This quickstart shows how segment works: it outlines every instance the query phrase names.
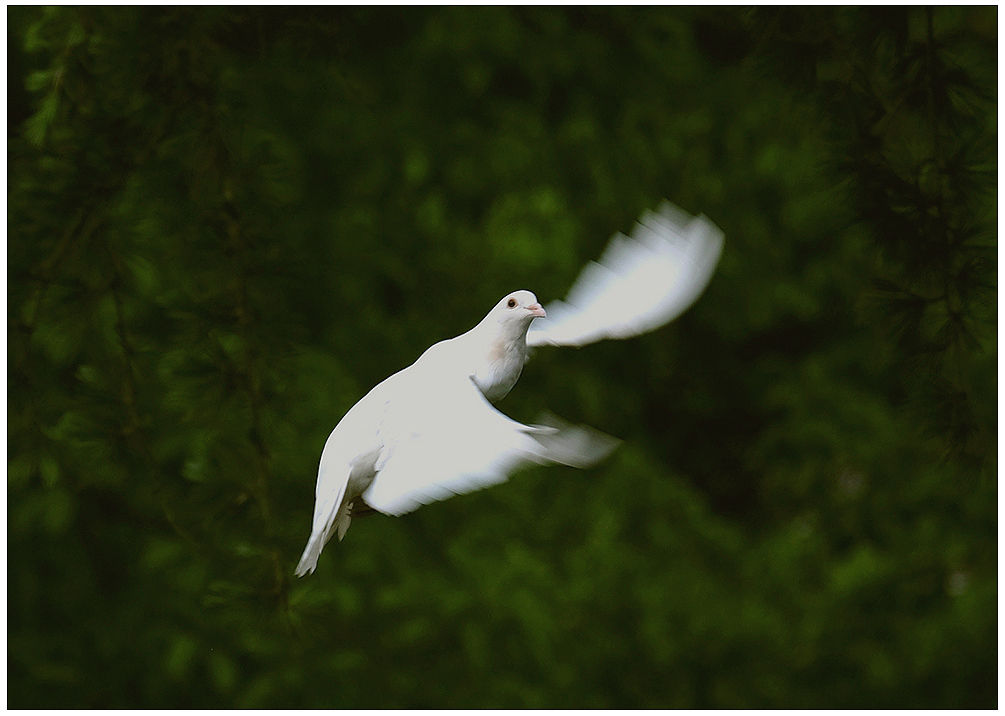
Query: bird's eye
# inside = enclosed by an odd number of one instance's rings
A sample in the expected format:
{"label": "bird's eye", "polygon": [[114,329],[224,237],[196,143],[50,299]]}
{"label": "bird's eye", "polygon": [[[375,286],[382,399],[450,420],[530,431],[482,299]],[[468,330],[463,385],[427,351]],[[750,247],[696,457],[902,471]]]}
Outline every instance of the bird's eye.
{"label": "bird's eye", "polygon": [[517,301],[513,298],[510,298],[507,303],[508,308],[513,308],[517,305]]}

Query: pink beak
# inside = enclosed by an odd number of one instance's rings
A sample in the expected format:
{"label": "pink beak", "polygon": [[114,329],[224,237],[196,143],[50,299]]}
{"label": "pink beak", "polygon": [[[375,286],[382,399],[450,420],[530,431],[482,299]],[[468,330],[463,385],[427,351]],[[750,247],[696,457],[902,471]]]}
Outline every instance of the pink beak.
{"label": "pink beak", "polygon": [[544,308],[538,303],[533,303],[535,304],[530,304],[527,308],[532,316],[539,317],[546,317],[546,313]]}

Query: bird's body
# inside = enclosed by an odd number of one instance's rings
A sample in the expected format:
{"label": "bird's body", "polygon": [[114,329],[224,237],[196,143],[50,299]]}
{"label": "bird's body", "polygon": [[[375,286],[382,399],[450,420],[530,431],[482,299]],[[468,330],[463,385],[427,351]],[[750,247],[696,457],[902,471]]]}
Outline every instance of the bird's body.
{"label": "bird's body", "polygon": [[[381,382],[349,410],[329,436],[320,461],[314,517],[315,531],[298,568],[298,574],[313,568],[322,547],[335,534],[342,538],[350,523],[354,506],[367,492],[402,440],[413,439],[430,420],[435,420],[446,397],[448,406],[453,392],[467,392],[466,382],[493,403],[506,396],[517,381],[527,358],[526,333],[532,318],[545,314],[530,291],[518,291],[505,299],[481,322],[465,334],[436,343],[428,349],[411,365]],[[508,300],[520,301],[511,308],[505,305]],[[519,309],[520,315],[513,317],[513,309]]]}
{"label": "bird's body", "polygon": [[[355,508],[362,503],[385,514],[401,515],[423,504],[501,482],[523,465],[557,463],[585,468],[608,455],[617,441],[582,426],[528,426],[512,420],[491,406],[512,390],[528,357],[529,345],[581,345],[606,337],[628,337],[666,322],[689,306],[705,286],[721,250],[721,233],[706,220],[687,217],[677,210],[665,209],[661,215],[649,215],[644,244],[612,244],[605,257],[616,265],[593,264],[570,293],[570,303],[556,305],[561,318],[553,327],[528,332],[535,319],[546,315],[532,292],[519,290],[503,298],[475,327],[462,335],[433,344],[414,363],[378,384],[347,412],[326,441],[320,460],[312,534],[295,573],[299,576],[314,571],[322,548],[333,535],[344,536]],[[656,291],[633,285],[638,279],[664,278],[672,284]],[[600,324],[576,310],[576,289]],[[604,303],[605,293],[615,296],[622,310]],[[609,274],[597,279],[597,270]]]}

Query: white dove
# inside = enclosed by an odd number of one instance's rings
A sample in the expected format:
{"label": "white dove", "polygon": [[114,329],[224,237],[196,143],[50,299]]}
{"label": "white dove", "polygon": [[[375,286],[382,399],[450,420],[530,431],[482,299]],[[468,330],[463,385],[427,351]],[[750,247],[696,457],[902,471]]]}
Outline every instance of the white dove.
{"label": "white dove", "polygon": [[411,365],[378,384],[348,411],[329,436],[320,459],[312,533],[295,573],[298,577],[315,570],[321,550],[334,533],[342,540],[352,516],[368,509],[399,516],[424,504],[501,483],[513,472],[526,465],[556,463],[585,468],[609,454],[618,441],[583,426],[532,426],[513,421],[490,405],[506,396],[518,380],[531,347],[543,345],[584,345],[606,338],[626,338],[650,331],[676,318],[697,299],[712,275],[722,249],[723,233],[705,217],[692,217],[666,202],[657,214],[645,213],[631,238],[615,235],[598,264],[591,262],[580,275],[565,302],[555,302],[545,312],[532,292],[521,289],[503,298],[474,328],[459,336],[432,345]]}

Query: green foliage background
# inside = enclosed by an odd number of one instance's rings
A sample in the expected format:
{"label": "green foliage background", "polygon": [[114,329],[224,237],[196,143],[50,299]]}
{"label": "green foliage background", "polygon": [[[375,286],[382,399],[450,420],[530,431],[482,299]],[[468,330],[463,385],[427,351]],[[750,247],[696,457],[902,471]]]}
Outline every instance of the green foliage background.
{"label": "green foliage background", "polygon": [[[993,707],[997,705],[996,285],[997,279],[997,9],[379,8],[323,9],[8,8],[8,707]],[[366,517],[324,552],[316,574],[296,581],[291,573],[309,533],[316,465],[329,430],[372,385],[411,362],[431,343],[467,330],[505,291],[528,287],[546,302],[564,296],[581,266],[663,196],[718,223],[728,238],[720,268],[699,304],[671,327],[631,341],[538,353],[501,409],[523,420],[546,408],[625,439],[616,456],[594,470],[532,469],[500,487],[429,506],[404,518]]]}

